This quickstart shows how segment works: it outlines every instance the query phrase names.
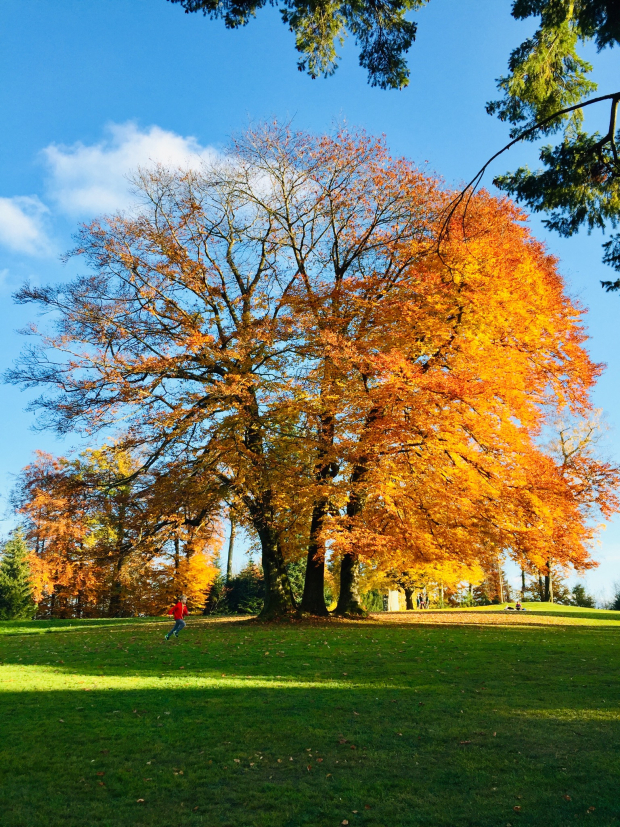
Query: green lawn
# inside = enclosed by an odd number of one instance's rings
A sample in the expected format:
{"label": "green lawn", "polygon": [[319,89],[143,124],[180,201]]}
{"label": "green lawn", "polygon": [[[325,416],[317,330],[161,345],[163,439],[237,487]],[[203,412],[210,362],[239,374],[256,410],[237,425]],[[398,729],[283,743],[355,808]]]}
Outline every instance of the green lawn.
{"label": "green lawn", "polygon": [[20,622],[0,623],[0,823],[5,827],[185,826],[224,827],[350,827],[557,825],[620,825],[620,679],[620,614],[559,608],[552,618],[528,618],[529,626],[508,618],[505,625],[483,625],[499,617],[474,610],[445,625],[435,625],[432,613],[421,623],[375,622],[273,625],[192,619],[179,641],[163,642],[167,620]]}

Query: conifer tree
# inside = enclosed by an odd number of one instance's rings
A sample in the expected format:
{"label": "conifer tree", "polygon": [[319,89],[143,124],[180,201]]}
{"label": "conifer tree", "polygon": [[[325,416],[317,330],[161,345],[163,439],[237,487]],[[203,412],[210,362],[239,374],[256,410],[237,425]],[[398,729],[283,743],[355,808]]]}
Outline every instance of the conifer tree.
{"label": "conifer tree", "polygon": [[0,619],[6,620],[13,619],[32,618],[36,608],[32,594],[32,586],[30,580],[30,567],[28,561],[28,550],[22,532],[18,530],[3,544],[2,557],[0,564]]}

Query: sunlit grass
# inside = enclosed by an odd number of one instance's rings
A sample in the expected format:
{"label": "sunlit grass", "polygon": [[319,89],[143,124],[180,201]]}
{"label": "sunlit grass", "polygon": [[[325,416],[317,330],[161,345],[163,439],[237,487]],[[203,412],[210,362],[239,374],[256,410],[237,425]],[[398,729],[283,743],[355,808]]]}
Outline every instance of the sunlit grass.
{"label": "sunlit grass", "polygon": [[314,827],[407,825],[493,827],[504,825],[620,824],[617,802],[620,722],[620,625],[601,614],[571,612],[566,620],[552,608],[554,625],[522,625],[510,618],[505,625],[483,625],[485,615],[472,611],[454,625],[434,625],[434,612],[426,615],[426,624],[380,622],[262,625],[236,621],[192,620],[179,641],[163,642],[168,620],[0,623],[0,822],[7,827],[106,827],[182,825],[213,827]]}

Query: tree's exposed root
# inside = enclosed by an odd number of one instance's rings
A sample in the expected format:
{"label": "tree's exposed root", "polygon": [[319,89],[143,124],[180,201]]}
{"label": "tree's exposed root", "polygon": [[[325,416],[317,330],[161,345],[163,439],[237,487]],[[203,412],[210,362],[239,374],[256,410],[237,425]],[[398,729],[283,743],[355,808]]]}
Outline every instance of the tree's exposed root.
{"label": "tree's exposed root", "polygon": [[333,617],[338,617],[348,619],[362,620],[369,618],[369,614],[360,604],[352,603],[345,607],[344,610],[336,608],[332,614]]}

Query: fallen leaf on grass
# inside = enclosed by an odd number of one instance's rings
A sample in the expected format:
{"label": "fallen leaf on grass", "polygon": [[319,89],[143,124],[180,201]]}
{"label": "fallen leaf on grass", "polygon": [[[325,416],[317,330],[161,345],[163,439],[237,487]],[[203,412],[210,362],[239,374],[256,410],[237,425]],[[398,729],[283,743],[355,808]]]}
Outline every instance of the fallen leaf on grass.
{"label": "fallen leaf on grass", "polygon": [[513,808],[514,811],[518,813],[521,812],[521,806],[517,805],[516,804]]}
{"label": "fallen leaf on grass", "polygon": [[587,811],[588,813],[593,812],[594,812],[596,808],[592,806],[590,807],[589,807]]}
{"label": "fallen leaf on grass", "polygon": [[470,741],[472,740],[465,740],[458,742],[462,745],[465,745],[473,743]]}
{"label": "fallen leaf on grass", "polygon": [[105,786],[104,782],[100,781],[98,783],[99,786],[105,787]]}
{"label": "fallen leaf on grass", "polygon": [[59,723],[60,722],[64,723],[65,722],[64,719],[59,719]]}
{"label": "fallen leaf on grass", "polygon": [[372,809],[371,808],[370,805],[365,805],[365,809],[368,810]]}
{"label": "fallen leaf on grass", "polygon": [[346,819],[344,819],[341,823],[342,827],[347,827],[348,824],[349,826],[349,821]]}
{"label": "fallen leaf on grass", "polygon": [[572,800],[570,795],[564,795],[563,797],[566,801],[570,801]]}
{"label": "fallen leaf on grass", "polygon": [[97,776],[103,777],[105,774],[105,772],[99,771],[95,774],[97,774]]}
{"label": "fallen leaf on grass", "polygon": [[198,811],[199,807],[198,809],[198,806],[194,807],[193,810],[194,812]]}
{"label": "fallen leaf on grass", "polygon": [[137,798],[137,803],[144,803],[145,800],[143,798],[139,798],[138,800]]}

